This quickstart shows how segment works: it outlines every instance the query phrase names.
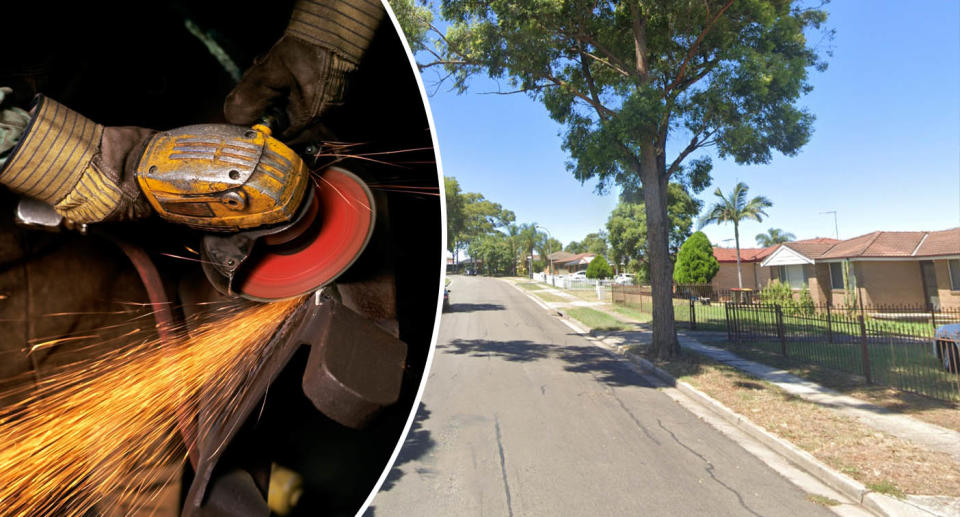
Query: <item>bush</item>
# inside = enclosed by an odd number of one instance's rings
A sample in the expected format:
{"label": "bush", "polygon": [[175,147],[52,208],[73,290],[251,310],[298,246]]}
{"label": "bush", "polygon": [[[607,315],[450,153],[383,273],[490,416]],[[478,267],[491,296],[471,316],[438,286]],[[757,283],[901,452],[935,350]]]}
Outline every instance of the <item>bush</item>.
{"label": "bush", "polygon": [[587,278],[594,279],[604,279],[613,276],[613,271],[612,269],[606,260],[602,255],[597,255],[590,263],[586,271]]}
{"label": "bush", "polygon": [[793,303],[793,296],[792,289],[788,283],[783,283],[776,279],[760,291],[760,302],[767,304],[777,304],[785,307]]}
{"label": "bush", "polygon": [[674,280],[677,285],[692,284],[708,284],[719,270],[719,265],[713,254],[712,246],[706,235],[702,232],[695,232],[680,246],[674,271]]}

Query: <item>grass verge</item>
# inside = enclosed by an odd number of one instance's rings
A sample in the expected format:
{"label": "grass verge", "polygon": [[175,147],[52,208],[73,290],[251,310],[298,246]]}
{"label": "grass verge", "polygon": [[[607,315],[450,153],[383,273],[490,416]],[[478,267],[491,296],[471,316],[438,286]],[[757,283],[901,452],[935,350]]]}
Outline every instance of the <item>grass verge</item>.
{"label": "grass verge", "polygon": [[606,331],[629,330],[636,329],[633,324],[622,322],[607,314],[587,307],[575,307],[567,309],[568,315],[579,321],[588,327],[594,330]]}
{"label": "grass verge", "polygon": [[897,413],[907,414],[920,420],[960,432],[960,403],[945,401],[885,386],[866,385],[864,377],[802,360],[796,357],[785,358],[772,348],[762,349],[747,343],[743,344],[729,343],[725,336],[705,333],[691,333],[701,342],[727,349],[746,359],[786,370],[795,375],[848,395],[864,400]]}
{"label": "grass verge", "polygon": [[773,385],[693,353],[686,353],[678,359],[656,363],[675,377],[694,386],[734,411],[745,416],[768,431],[789,441],[812,454],[823,462],[880,492],[892,494],[942,495],[960,497],[960,465],[948,455],[919,448],[910,442],[875,430],[832,411],[783,392]]}
{"label": "grass verge", "polygon": [[652,315],[630,307],[618,305],[614,305],[612,309],[613,311],[642,323],[650,322],[652,319]]}
{"label": "grass verge", "polygon": [[524,289],[529,291],[533,291],[540,290],[544,288],[544,286],[540,284],[531,282],[520,282],[515,284]]}
{"label": "grass verge", "polygon": [[560,296],[551,293],[545,292],[534,292],[533,294],[537,297],[546,302],[568,302],[569,300]]}

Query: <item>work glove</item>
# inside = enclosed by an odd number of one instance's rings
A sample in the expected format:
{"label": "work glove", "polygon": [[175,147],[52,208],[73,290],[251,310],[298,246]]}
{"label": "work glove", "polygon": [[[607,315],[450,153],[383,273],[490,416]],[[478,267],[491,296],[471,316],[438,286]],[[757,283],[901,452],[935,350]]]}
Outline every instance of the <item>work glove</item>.
{"label": "work glove", "polygon": [[224,109],[225,118],[233,124],[252,125],[273,106],[284,104],[289,125],[279,136],[289,140],[314,123],[330,108],[341,104],[351,75],[368,47],[377,27],[386,13],[378,0],[299,0],[295,5],[291,20],[283,36],[262,59],[257,60],[226,99]]}
{"label": "work glove", "polygon": [[[66,219],[74,223],[87,223],[140,217],[150,213],[150,206],[141,193],[133,170],[147,141],[156,131],[134,127],[103,127],[51,99],[41,96],[36,98],[25,125],[22,110],[12,109],[2,111],[0,129],[0,157],[5,149],[9,154],[0,165],[0,182],[15,192],[46,202]],[[4,96],[11,92],[4,88]]]}
{"label": "work glove", "polygon": [[28,113],[22,109],[11,105],[10,98],[12,93],[12,89],[5,87],[0,87],[0,166],[4,163],[5,156],[16,144],[19,140],[29,121],[30,117]]}
{"label": "work glove", "polygon": [[207,231],[235,231],[283,223],[290,220],[301,205],[309,182],[309,170],[297,154],[266,133],[249,128],[222,124],[193,125],[161,132],[137,127],[103,127],[49,98],[38,96],[22,135],[0,168],[0,182],[15,192],[46,202],[71,223],[90,223],[140,218],[156,211],[163,219]]}

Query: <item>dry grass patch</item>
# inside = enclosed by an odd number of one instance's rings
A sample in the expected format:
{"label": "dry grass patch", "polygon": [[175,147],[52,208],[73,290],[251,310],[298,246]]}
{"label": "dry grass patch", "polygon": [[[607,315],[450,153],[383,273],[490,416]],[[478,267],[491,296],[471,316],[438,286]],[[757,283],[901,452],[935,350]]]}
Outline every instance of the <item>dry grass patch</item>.
{"label": "dry grass patch", "polygon": [[889,494],[900,494],[960,496],[960,465],[947,454],[925,450],[907,441],[875,430],[830,410],[785,393],[769,383],[744,374],[733,368],[687,352],[679,360],[657,363],[673,375],[703,391],[737,413],[746,416],[756,424],[806,450],[825,463],[867,485]]}
{"label": "dry grass patch", "polygon": [[526,290],[531,291],[535,291],[544,289],[544,285],[532,282],[519,282],[515,284]]}

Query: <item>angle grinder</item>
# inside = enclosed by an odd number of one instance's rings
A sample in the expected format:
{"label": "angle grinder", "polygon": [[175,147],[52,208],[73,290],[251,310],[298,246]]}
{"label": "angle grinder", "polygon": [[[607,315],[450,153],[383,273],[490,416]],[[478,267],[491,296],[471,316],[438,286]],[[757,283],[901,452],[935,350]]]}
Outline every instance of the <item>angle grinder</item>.
{"label": "angle grinder", "polygon": [[351,172],[334,166],[314,174],[297,153],[273,137],[269,118],[250,128],[221,124],[193,125],[159,133],[149,141],[137,167],[137,177],[145,197],[161,217],[204,232],[200,253],[204,271],[209,281],[222,293],[258,301],[275,301],[307,294],[331,282],[350,267],[365,249],[373,231],[376,213],[373,195],[364,182]]}

